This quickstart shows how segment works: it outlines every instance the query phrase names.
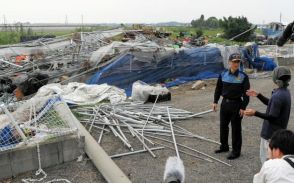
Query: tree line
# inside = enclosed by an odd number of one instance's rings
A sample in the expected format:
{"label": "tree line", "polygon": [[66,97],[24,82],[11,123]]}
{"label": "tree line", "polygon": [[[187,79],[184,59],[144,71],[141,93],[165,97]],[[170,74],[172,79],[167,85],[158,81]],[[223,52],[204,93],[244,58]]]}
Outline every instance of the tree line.
{"label": "tree line", "polygon": [[[201,30],[202,29],[223,29],[224,34],[223,35],[224,38],[229,39],[244,32],[252,27],[252,25],[248,20],[245,16],[236,17],[229,16],[228,18],[224,17],[222,19],[218,19],[215,17],[210,17],[207,19],[205,19],[204,15],[201,15],[200,18],[191,21],[191,26]],[[254,30],[253,30],[246,33],[244,34],[235,39],[237,41],[250,41],[254,32]]]}
{"label": "tree line", "polygon": [[20,42],[22,37],[32,36],[36,35],[35,34],[32,29],[33,28],[29,28],[25,30],[22,24],[18,25],[12,26],[7,26],[3,27],[1,31],[0,32],[0,44],[11,44],[18,43]]}

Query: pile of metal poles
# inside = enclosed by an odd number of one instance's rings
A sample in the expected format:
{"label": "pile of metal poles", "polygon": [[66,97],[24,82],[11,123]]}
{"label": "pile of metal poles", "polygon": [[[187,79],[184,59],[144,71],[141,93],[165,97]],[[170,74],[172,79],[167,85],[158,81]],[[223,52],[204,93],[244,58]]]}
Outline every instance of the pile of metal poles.
{"label": "pile of metal poles", "polygon": [[[176,137],[194,138],[219,145],[219,142],[197,135],[175,124],[174,121],[200,117],[205,114],[212,112],[212,110],[209,110],[195,114],[191,112],[182,109],[178,109],[167,105],[156,105],[156,101],[153,105],[147,104],[121,103],[122,104],[112,105],[108,103],[88,107],[82,106],[71,110],[77,115],[81,122],[85,125],[90,133],[94,127],[100,131],[98,142],[100,145],[104,132],[110,132],[122,142],[131,152],[110,156],[113,158],[144,152],[149,152],[153,157],[157,157],[152,151],[166,148],[173,149],[173,141],[168,139],[173,135],[169,123],[169,116],[173,123],[173,130]],[[184,154],[192,156],[195,158],[210,162],[216,161],[229,166],[229,164],[197,150],[182,144],[178,143],[179,151]],[[135,151],[126,134],[129,134],[137,139],[143,146],[143,150]],[[150,148],[156,145],[160,147]],[[167,144],[171,144],[171,146],[165,145]],[[196,152],[199,155],[195,155]]]}

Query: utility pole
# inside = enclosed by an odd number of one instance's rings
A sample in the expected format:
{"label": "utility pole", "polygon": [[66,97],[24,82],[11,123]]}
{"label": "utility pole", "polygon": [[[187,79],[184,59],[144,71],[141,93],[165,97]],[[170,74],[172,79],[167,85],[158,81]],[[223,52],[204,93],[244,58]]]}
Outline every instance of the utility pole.
{"label": "utility pole", "polygon": [[82,24],[82,28],[81,32],[83,32],[84,26],[84,18],[82,13],[81,18],[82,23],[81,21]]}
{"label": "utility pole", "polygon": [[65,25],[68,25],[68,16],[66,14],[65,21]]}
{"label": "utility pole", "polygon": [[3,15],[3,19],[4,31],[7,31],[7,26],[6,23],[7,25],[6,17],[7,16]]}

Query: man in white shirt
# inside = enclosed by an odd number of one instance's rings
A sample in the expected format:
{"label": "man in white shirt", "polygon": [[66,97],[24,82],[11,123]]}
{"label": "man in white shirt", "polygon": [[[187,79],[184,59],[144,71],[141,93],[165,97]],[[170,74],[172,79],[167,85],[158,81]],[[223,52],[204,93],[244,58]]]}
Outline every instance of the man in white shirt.
{"label": "man in white shirt", "polygon": [[277,130],[273,135],[270,141],[268,151],[270,159],[264,163],[259,173],[257,173],[254,177],[253,183],[294,183],[294,133],[289,130]]}

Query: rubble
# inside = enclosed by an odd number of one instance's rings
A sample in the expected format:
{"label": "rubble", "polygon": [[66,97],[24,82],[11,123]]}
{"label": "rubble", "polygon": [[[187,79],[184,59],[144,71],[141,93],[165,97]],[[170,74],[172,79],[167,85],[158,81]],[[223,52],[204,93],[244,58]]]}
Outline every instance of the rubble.
{"label": "rubble", "polygon": [[[148,153],[154,158],[158,156],[156,152],[175,148],[171,145],[172,129],[177,137],[195,139],[210,143],[219,145],[219,142],[193,133],[179,125],[183,120],[200,118],[213,110],[205,110],[196,114],[189,111],[173,107],[169,105],[157,105],[159,101],[171,100],[171,95],[167,87],[171,87],[176,90],[180,84],[196,80],[191,89],[196,90],[204,89],[208,83],[203,79],[214,78],[227,66],[228,54],[240,51],[238,46],[207,45],[199,48],[194,48],[190,44],[202,45],[204,40],[187,40],[183,48],[173,48],[174,43],[169,40],[163,40],[170,35],[166,33],[145,31],[127,31],[118,30],[105,32],[79,33],[74,34],[69,37],[59,37],[44,41],[40,40],[16,45],[9,45],[10,55],[2,55],[0,69],[0,102],[7,104],[17,104],[13,91],[20,98],[29,99],[15,108],[13,112],[6,107],[2,107],[0,118],[0,151],[22,147],[29,142],[45,141],[49,138],[80,132],[77,127],[69,121],[67,115],[75,115],[89,132],[93,136],[88,135],[92,142],[103,145],[103,138],[105,134],[112,135],[124,146],[127,152],[121,153],[111,152],[111,159],[141,153]],[[179,152],[205,162],[217,162],[227,166],[232,166],[225,162],[182,143],[176,143],[179,147]],[[271,76],[269,72],[258,73],[250,69],[249,78],[263,78]],[[111,42],[109,37],[124,32],[123,42]],[[66,106],[65,101],[72,109],[65,115],[59,105]],[[142,149],[136,149],[131,139],[142,145]],[[290,56],[290,47],[286,53],[280,49],[279,53]],[[169,116],[173,123],[173,130],[169,124]],[[131,96],[132,101],[127,100],[127,96]],[[278,56],[278,50],[272,54]],[[43,49],[30,48],[36,46]],[[26,51],[19,51],[21,47]],[[152,102],[155,104],[149,104],[145,102]],[[94,140],[94,136],[98,138]]]}
{"label": "rubble", "polygon": [[206,83],[203,81],[199,80],[197,81],[192,85],[191,89],[196,90],[204,89],[206,87]]}
{"label": "rubble", "polygon": [[[121,33],[121,30],[114,30],[110,31],[100,31],[88,33],[77,33],[71,37],[63,36],[55,38],[50,41],[43,42],[42,39],[36,41],[17,44],[18,45],[9,45],[5,48],[0,49],[0,63],[1,61],[0,70],[0,77],[8,77],[12,80],[12,84],[26,86],[26,82],[30,81],[31,75],[36,75],[36,73],[43,75],[48,75],[48,78],[43,79],[40,82],[50,83],[59,82],[83,72],[93,68],[98,69],[96,65],[97,63],[89,61],[90,55],[100,47],[110,43],[105,42],[104,39]],[[29,93],[31,94],[37,92],[35,90]],[[6,91],[6,93],[11,93],[11,91]]]}

